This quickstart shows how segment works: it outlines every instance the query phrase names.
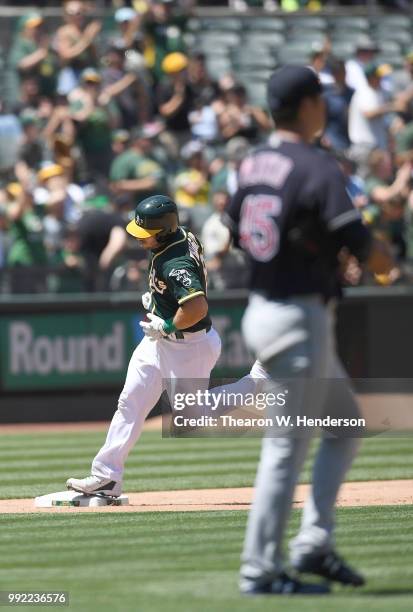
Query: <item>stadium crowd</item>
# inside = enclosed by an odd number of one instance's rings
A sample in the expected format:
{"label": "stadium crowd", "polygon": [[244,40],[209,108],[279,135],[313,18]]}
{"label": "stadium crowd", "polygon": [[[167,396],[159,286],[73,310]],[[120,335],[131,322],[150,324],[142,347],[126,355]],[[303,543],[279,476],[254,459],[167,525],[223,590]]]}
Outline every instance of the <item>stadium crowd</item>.
{"label": "stadium crowd", "polygon": [[[167,0],[150,0],[141,11],[125,6],[114,11],[112,26],[103,32],[103,21],[88,13],[92,4],[69,0],[62,8],[61,20],[54,32],[46,31],[41,11],[26,12],[20,19],[6,60],[15,85],[15,95],[0,103],[0,284],[2,292],[25,293],[144,289],[146,254],[128,240],[124,227],[138,200],[155,193],[169,193],[178,203],[182,222],[202,236],[211,287],[221,289],[246,286],[247,267],[242,253],[227,248],[228,232],[219,217],[236,188],[238,165],[250,147],[266,141],[274,128],[265,109],[250,102],[247,89],[230,72],[214,78],[209,74],[206,54],[188,43],[187,26],[191,8],[177,9]],[[343,273],[346,284],[410,282],[410,268],[413,257],[413,51],[406,54],[404,69],[393,72],[391,66],[375,60],[380,48],[365,34],[354,45],[354,56],[346,61],[333,56],[328,38],[320,45],[309,45],[308,62],[319,75],[325,90],[328,122],[319,144],[332,150],[343,170],[352,199],[374,231],[392,244],[398,264],[389,277],[372,279],[362,274],[356,262],[343,255]]]}

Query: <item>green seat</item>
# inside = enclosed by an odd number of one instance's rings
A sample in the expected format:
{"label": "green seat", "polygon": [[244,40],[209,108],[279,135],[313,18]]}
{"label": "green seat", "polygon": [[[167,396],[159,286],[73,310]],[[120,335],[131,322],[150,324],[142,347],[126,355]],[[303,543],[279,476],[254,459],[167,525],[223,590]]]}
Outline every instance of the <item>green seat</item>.
{"label": "green seat", "polygon": [[230,59],[222,57],[223,58],[211,57],[207,57],[207,67],[208,71],[213,78],[218,79],[222,76],[228,73],[232,73],[232,67]]}
{"label": "green seat", "polygon": [[200,19],[194,18],[190,18],[192,19],[189,19],[186,25],[186,30],[190,32],[199,32],[202,26]]}
{"label": "green seat", "polygon": [[209,41],[198,41],[197,43],[190,46],[191,52],[194,53],[201,51],[207,56],[220,57],[228,57],[230,53],[231,48],[224,45],[211,45]]}
{"label": "green seat", "polygon": [[360,32],[356,30],[341,29],[343,30],[336,30],[331,34],[331,38],[332,42],[351,42],[355,44],[359,41],[360,37]]}
{"label": "green seat", "polygon": [[274,17],[270,15],[267,17],[249,18],[244,20],[244,31],[274,31],[283,32],[286,28],[286,24],[285,20]]}
{"label": "green seat", "polygon": [[269,79],[273,73],[277,66],[275,60],[272,69],[262,69],[248,70],[240,69],[236,70],[234,67],[234,70],[237,80],[241,81],[245,85],[249,83],[266,83],[267,85]]}
{"label": "green seat", "polygon": [[402,51],[401,46],[398,42],[391,40],[384,40],[376,39],[376,41],[380,49],[380,53],[384,55],[384,54],[395,55],[400,54],[401,56]]}
{"label": "green seat", "polygon": [[253,82],[249,81],[251,82],[244,84],[247,90],[248,98],[248,102],[253,105],[259,106],[263,108],[267,107],[267,82]]}
{"label": "green seat", "polygon": [[374,22],[376,26],[386,26],[392,29],[401,29],[410,30],[413,25],[411,18],[407,16],[403,15],[392,15],[382,15],[375,20]]}
{"label": "green seat", "polygon": [[327,20],[325,18],[313,16],[303,17],[294,17],[292,16],[288,18],[288,24],[290,28],[294,28],[299,27],[305,29],[326,30],[328,26]]}
{"label": "green seat", "polygon": [[245,33],[243,39],[243,43],[247,46],[256,46],[258,50],[261,46],[273,47],[278,47],[285,43],[285,36],[278,32],[270,32],[257,32]]}
{"label": "green seat", "polygon": [[271,55],[256,55],[258,54],[251,55],[247,55],[243,54],[233,59],[233,66],[238,68],[251,69],[257,68],[258,69],[269,69],[271,70],[275,67],[276,63],[274,59]]}
{"label": "green seat", "polygon": [[404,57],[400,54],[393,54],[385,53],[381,54],[380,52],[376,58],[377,62],[385,64],[390,64],[394,69],[398,69],[403,67],[405,62]]}
{"label": "green seat", "polygon": [[227,47],[232,47],[238,45],[240,42],[240,37],[237,33],[233,32],[229,32],[219,31],[211,32],[205,31],[198,34],[197,41],[205,47],[206,43],[212,46],[221,45]]}
{"label": "green seat", "polygon": [[279,51],[288,51],[293,53],[297,52],[301,54],[307,54],[307,56],[312,52],[311,43],[307,40],[296,40],[288,41],[282,47]]}
{"label": "green seat", "polygon": [[294,29],[289,32],[286,41],[288,43],[295,40],[306,41],[310,44],[314,42],[320,42],[324,41],[326,37],[326,33],[322,31],[309,29],[304,29],[298,28],[300,29]]}
{"label": "green seat", "polygon": [[397,42],[401,45],[406,49],[410,48],[413,44],[413,37],[411,33],[403,29],[390,28],[386,25],[381,24],[375,29],[374,36],[375,40],[388,40],[392,41]]}
{"label": "green seat", "polygon": [[333,20],[331,20],[330,24],[333,29],[346,29],[356,31],[356,29],[359,33],[368,32],[371,26],[370,22],[367,18],[354,16],[355,17],[338,17]]}
{"label": "green seat", "polygon": [[351,58],[354,54],[354,44],[350,42],[342,41],[334,42],[332,46],[332,51],[334,56],[340,59],[347,60]]}
{"label": "green seat", "polygon": [[298,64],[307,65],[309,61],[309,57],[310,53],[308,49],[305,50],[293,47],[283,46],[278,52],[276,58],[279,64]]}
{"label": "green seat", "polygon": [[200,28],[202,31],[209,30],[214,31],[218,30],[223,31],[238,32],[242,30],[242,20],[232,17],[221,17],[219,18],[202,18],[200,21]]}

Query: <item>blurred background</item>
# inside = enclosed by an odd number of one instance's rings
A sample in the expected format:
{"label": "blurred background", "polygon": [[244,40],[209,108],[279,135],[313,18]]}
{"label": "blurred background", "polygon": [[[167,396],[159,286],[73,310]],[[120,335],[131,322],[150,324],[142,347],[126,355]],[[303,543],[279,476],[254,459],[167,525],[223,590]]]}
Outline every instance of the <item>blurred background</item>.
{"label": "blurred background", "polygon": [[[225,340],[219,374],[236,376],[247,368],[250,358],[242,344],[238,325],[245,305],[248,268],[242,253],[226,249],[228,234],[219,217],[237,186],[237,167],[249,148],[267,140],[273,128],[266,106],[266,84],[271,71],[286,62],[311,65],[323,83],[328,119],[320,145],[332,151],[346,176],[349,194],[373,232],[390,243],[398,263],[389,275],[372,277],[343,252],[342,281],[348,289],[339,320],[340,352],[349,372],[356,377],[411,377],[410,360],[413,263],[413,4],[407,0],[368,1],[264,0],[199,1],[183,0],[84,1],[70,0],[66,2],[38,1],[34,7],[18,1],[0,6],[0,377],[1,383],[0,420],[9,420],[15,394],[39,395],[39,406],[44,404],[44,392],[115,389],[121,382],[131,348],[139,341],[137,293],[146,290],[146,255],[123,230],[138,201],[153,193],[169,193],[178,204],[182,224],[191,227],[204,242],[214,323]],[[66,412],[64,398],[54,415],[59,420]],[[28,420],[38,414],[30,402]]]}

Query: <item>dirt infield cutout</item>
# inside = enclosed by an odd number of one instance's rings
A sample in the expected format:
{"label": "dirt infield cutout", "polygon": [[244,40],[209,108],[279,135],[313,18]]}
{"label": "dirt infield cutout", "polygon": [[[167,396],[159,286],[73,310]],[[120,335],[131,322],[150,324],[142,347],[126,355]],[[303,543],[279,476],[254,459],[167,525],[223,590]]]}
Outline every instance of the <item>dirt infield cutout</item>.
{"label": "dirt infield cutout", "polygon": [[[151,512],[231,510],[249,510],[253,493],[253,488],[228,488],[221,489],[180,490],[170,491],[132,493],[128,494],[130,505],[119,507],[95,507],[80,508],[72,507],[34,508],[34,499],[20,499],[0,500],[0,514],[9,513],[33,513],[44,512],[48,513],[109,512]],[[352,482],[345,483],[340,491],[337,506],[342,507],[354,506],[387,505],[398,505],[413,504],[413,480],[388,480],[384,481]],[[301,508],[309,492],[309,485],[299,485],[296,489],[294,497],[294,507]]]}
{"label": "dirt infield cutout", "polygon": [[[16,499],[0,500],[0,514],[13,513],[35,513],[44,512],[49,513],[110,512],[152,512],[234,510],[249,510],[252,500],[253,488],[206,489],[129,493],[129,506],[113,507],[90,507],[82,508],[70,507],[38,508],[34,507],[34,499]],[[404,505],[413,504],[413,480],[385,480],[381,481],[350,482],[341,487],[337,503],[338,507],[361,506]],[[80,431],[107,431],[108,422],[16,424],[0,424],[0,435],[31,433],[73,432]],[[310,485],[297,485],[294,497],[294,507],[302,507],[309,491]],[[146,421],[144,429],[161,432],[163,418],[159,416]]]}

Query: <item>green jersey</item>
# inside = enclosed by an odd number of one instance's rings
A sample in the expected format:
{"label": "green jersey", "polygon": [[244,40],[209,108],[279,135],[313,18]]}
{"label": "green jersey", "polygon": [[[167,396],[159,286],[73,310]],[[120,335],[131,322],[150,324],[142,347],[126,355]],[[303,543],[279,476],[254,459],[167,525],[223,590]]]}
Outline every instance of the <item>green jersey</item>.
{"label": "green jersey", "polygon": [[8,256],[8,265],[25,265],[29,266],[34,265],[44,265],[47,261],[47,256],[43,240],[44,236],[42,222],[35,212],[27,211],[17,220],[11,223],[9,232],[12,239],[12,244]]}
{"label": "green jersey", "polygon": [[52,53],[48,53],[46,57],[39,63],[28,71],[19,71],[19,64],[23,58],[35,52],[38,48],[37,43],[19,35],[14,42],[10,52],[9,61],[10,66],[15,70],[17,74],[30,74],[38,79],[41,94],[47,96],[53,96],[55,93],[57,82],[58,65],[56,56]]}
{"label": "green jersey", "polygon": [[[206,296],[207,288],[207,279],[202,246],[198,239],[187,229],[180,227],[174,241],[152,253],[149,268],[149,285],[152,297],[151,311],[165,320],[174,316],[180,305],[193,298],[200,295]],[[199,322],[183,331],[195,332],[211,326],[211,321],[208,315]]]}
{"label": "green jersey", "polygon": [[159,163],[158,163],[150,157],[143,155],[132,148],[130,148],[116,157],[112,163],[110,170],[110,181],[132,180],[136,179],[153,178],[156,182],[154,189],[143,192],[139,191],[139,198],[141,199],[167,191],[165,172]]}

